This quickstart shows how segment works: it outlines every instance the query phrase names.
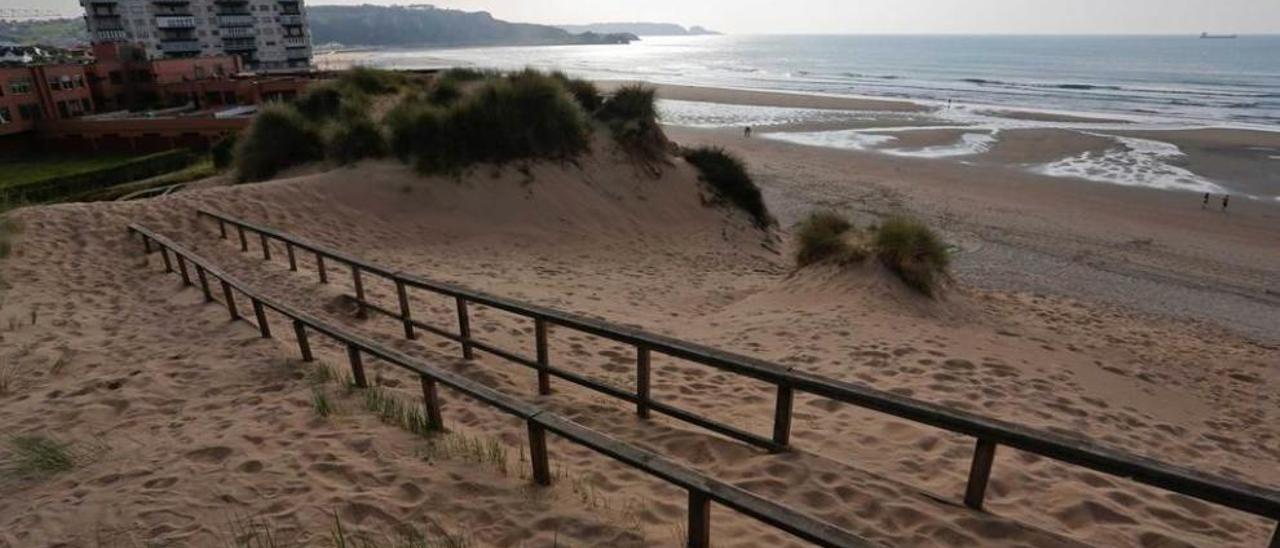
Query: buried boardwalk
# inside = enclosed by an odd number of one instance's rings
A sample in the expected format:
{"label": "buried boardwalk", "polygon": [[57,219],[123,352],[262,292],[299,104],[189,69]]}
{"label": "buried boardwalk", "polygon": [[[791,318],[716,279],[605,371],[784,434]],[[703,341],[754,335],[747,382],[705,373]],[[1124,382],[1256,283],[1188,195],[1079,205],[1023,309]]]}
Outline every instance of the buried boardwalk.
{"label": "buried boardwalk", "polygon": [[[311,541],[325,540],[333,511],[354,525],[378,530],[433,520],[488,544],[675,544],[684,515],[684,494],[583,451],[553,441],[552,461],[561,477],[554,496],[531,494],[520,471],[521,425],[446,393],[445,421],[462,433],[508,446],[507,475],[462,450],[428,449],[414,436],[380,423],[334,385],[326,390],[340,412],[318,418],[309,376],[286,343],[265,341],[156,269],[142,269],[139,246],[123,236],[126,222],[137,221],[174,237],[264,291],[514,394],[534,399],[533,373],[489,358],[460,364],[455,345],[431,337],[401,342],[394,321],[351,317],[341,298],[347,277],[335,267],[330,287],[317,286],[307,260],[300,275],[287,272],[280,260],[267,267],[195,219],[194,206],[210,207],[310,238],[381,264],[527,301],[592,315],[1013,421],[1086,434],[1129,451],[1265,484],[1275,461],[1274,372],[1275,351],[1090,304],[958,288],[939,301],[923,299],[877,269],[792,271],[783,243],[753,227],[743,214],[705,207],[693,171],[678,162],[657,179],[602,151],[574,166],[535,164],[529,170],[480,168],[464,178],[419,178],[400,165],[375,163],[262,185],[207,190],[135,204],[68,205],[22,211],[17,253],[1,267],[12,283],[2,313],[5,364],[17,364],[15,389],[0,398],[0,421],[22,434],[45,433],[68,442],[105,444],[108,449],[49,479],[3,477],[4,543],[94,545],[96,532],[193,545],[218,544],[226,516],[254,515],[305,531]],[[1043,545],[1061,541],[957,507],[972,442],[854,408],[801,398],[796,403],[795,454],[769,456],[665,420],[639,424],[621,404],[556,383],[546,405],[571,417],[858,532],[897,545]],[[1002,449],[989,493],[990,510],[1088,543],[1121,546],[1167,543],[1263,545],[1272,524],[1100,475]],[[773,406],[769,390],[714,371],[658,358],[654,364],[654,396],[760,432],[768,426]],[[621,347],[552,329],[552,361],[628,387],[634,359]],[[475,331],[500,346],[528,351],[532,326],[478,306],[472,320]],[[713,536],[721,545],[785,544],[784,536],[717,508]],[[450,302],[415,299],[415,317],[450,326]],[[414,386],[375,362],[369,376],[391,391],[411,394]],[[369,294],[386,302],[395,288],[371,284]],[[337,350],[325,347],[321,356],[339,364]],[[932,501],[922,489],[954,504]]]}

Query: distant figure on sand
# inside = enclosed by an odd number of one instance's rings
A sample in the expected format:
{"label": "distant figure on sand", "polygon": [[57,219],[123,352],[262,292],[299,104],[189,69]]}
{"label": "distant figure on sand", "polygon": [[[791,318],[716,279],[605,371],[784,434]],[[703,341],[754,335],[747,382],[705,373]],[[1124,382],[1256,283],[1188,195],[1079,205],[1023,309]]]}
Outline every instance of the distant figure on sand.
{"label": "distant figure on sand", "polygon": [[752,129],[750,126],[746,126],[744,130],[744,137],[749,138],[752,136]]}
{"label": "distant figure on sand", "polygon": [[1222,211],[1225,212],[1227,211],[1229,204],[1230,195],[1224,195],[1222,201]]}
{"label": "distant figure on sand", "polygon": [[1205,193],[1203,198],[1202,209],[1206,209],[1208,204],[1210,200],[1210,193]]}

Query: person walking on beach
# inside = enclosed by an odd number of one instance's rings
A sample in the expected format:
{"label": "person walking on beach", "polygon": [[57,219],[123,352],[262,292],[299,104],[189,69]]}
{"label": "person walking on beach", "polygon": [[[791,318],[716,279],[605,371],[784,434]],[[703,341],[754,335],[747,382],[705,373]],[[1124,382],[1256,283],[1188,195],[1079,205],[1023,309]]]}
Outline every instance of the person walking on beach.
{"label": "person walking on beach", "polygon": [[752,130],[751,126],[746,126],[744,130],[744,137],[749,139],[752,135]]}
{"label": "person walking on beach", "polygon": [[1225,212],[1228,210],[1230,196],[1224,194],[1222,201],[1222,211]]}
{"label": "person walking on beach", "polygon": [[1210,200],[1210,193],[1205,193],[1203,198],[1202,209],[1207,209],[1208,204]]}

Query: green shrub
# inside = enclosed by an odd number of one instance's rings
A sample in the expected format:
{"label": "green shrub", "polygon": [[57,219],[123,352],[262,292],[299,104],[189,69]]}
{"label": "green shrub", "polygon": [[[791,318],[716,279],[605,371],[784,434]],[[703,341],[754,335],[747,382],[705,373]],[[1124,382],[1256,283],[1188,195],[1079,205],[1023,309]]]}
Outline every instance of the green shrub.
{"label": "green shrub", "polygon": [[918,220],[898,217],[885,221],[878,229],[875,241],[876,253],[883,263],[909,286],[927,295],[933,295],[941,277],[945,276],[950,260],[945,246],[935,232]]}
{"label": "green shrub", "polygon": [[238,135],[232,134],[218,139],[212,146],[210,151],[212,158],[214,167],[219,170],[223,170],[231,166],[234,159],[235,148],[238,140]]}
{"label": "green shrub", "polygon": [[797,231],[797,246],[796,257],[797,265],[802,267],[828,260],[843,262],[858,262],[866,258],[866,251],[850,242],[848,237],[853,225],[844,217],[832,212],[816,212],[810,214],[800,225]]}
{"label": "green shrub", "polygon": [[13,470],[21,475],[34,476],[49,475],[70,470],[75,467],[75,459],[68,445],[43,436],[17,436],[9,439],[10,457],[10,464]]}
{"label": "green shrub", "polygon": [[751,178],[741,160],[720,148],[712,147],[702,147],[684,151],[684,158],[698,169],[701,175],[700,179],[709,184],[719,197],[749,214],[758,228],[765,229],[773,223],[760,191]]}
{"label": "green shrub", "polygon": [[559,71],[551,72],[551,76],[559,81],[570,92],[581,107],[588,113],[593,113],[599,110],[603,104],[603,98],[599,90],[595,84],[587,80],[572,78]]}
{"label": "green shrub", "polygon": [[243,182],[268,180],[283,169],[323,158],[323,143],[319,132],[293,107],[286,105],[272,105],[263,109],[256,117],[236,148],[236,167],[238,180]]}
{"label": "green shrub", "polygon": [[380,157],[386,154],[386,144],[380,129],[366,116],[349,116],[331,123],[326,132],[325,139],[326,158],[340,165],[352,164],[362,159]]}

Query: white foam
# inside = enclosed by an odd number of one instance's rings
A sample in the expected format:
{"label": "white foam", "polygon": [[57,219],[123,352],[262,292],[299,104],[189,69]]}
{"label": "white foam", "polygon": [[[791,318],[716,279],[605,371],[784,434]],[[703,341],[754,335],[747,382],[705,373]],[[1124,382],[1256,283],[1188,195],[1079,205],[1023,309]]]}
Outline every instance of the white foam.
{"label": "white foam", "polygon": [[842,130],[840,131],[812,132],[787,132],[767,133],[763,136],[769,139],[804,145],[849,150],[868,150],[897,140],[896,136],[868,133],[857,130]]}
{"label": "white foam", "polygon": [[942,145],[910,149],[897,148],[893,149],[882,149],[877,151],[896,156],[927,158],[942,158],[975,155],[987,152],[998,141],[997,137],[998,131],[992,131],[987,133],[966,133],[962,135],[960,141],[949,145]]}
{"label": "white foam", "polygon": [[812,122],[849,122],[872,119],[872,115],[868,113],[844,110],[819,109],[742,105],[674,100],[659,100],[658,104],[661,122],[669,124],[688,127],[713,128],[752,126],[763,127]]}
{"label": "white foam", "polygon": [[1034,172],[1056,177],[1079,178],[1098,182],[1172,190],[1217,193],[1225,192],[1224,188],[1208,179],[1181,167],[1169,164],[1167,160],[1184,156],[1183,152],[1174,144],[1139,138],[1104,136],[1115,139],[1119,147],[1103,151],[1089,151],[1082,154],[1032,168]]}

